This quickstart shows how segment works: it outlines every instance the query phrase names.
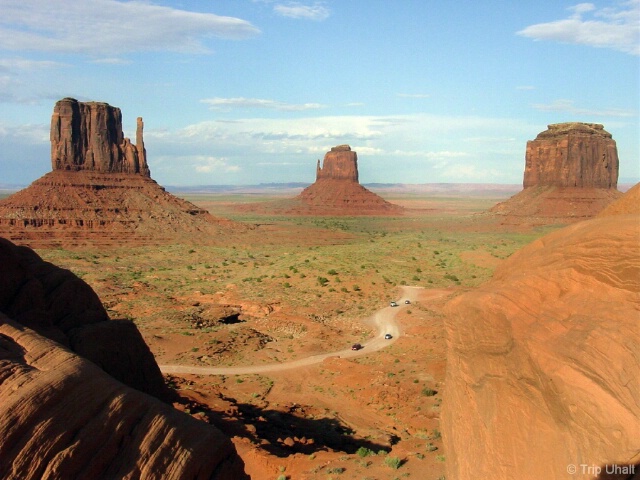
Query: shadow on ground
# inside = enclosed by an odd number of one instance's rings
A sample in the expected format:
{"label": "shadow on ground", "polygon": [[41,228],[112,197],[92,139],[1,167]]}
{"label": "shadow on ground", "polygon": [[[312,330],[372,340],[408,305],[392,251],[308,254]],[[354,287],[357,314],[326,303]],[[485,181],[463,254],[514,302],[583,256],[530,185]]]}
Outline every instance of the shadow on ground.
{"label": "shadow on ground", "polygon": [[337,418],[313,416],[306,412],[307,407],[298,404],[282,405],[277,410],[269,407],[263,408],[254,404],[240,403],[232,398],[221,396],[221,400],[233,406],[222,412],[213,410],[206,405],[181,396],[176,392],[173,402],[181,405],[190,414],[217,427],[230,437],[236,436],[248,439],[253,443],[272,455],[283,457],[296,453],[310,454],[319,451],[328,450],[354,454],[361,448],[367,449],[377,453],[382,450],[389,451],[391,446],[399,441],[399,437],[389,434],[385,443],[378,443],[356,436],[354,431]]}

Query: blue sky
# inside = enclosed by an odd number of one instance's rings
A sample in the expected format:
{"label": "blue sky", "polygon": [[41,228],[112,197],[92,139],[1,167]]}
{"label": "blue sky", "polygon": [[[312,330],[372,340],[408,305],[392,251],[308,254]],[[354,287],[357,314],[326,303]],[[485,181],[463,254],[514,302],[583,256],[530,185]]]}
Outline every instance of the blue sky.
{"label": "blue sky", "polygon": [[618,143],[621,182],[640,180],[640,0],[599,0],[590,4],[564,0],[491,0],[461,1],[403,0],[218,0],[214,1],[0,0],[0,184],[26,185],[50,170],[49,122],[55,101],[68,96],[84,101],[103,101],[122,109],[125,135],[135,139],[136,116],[145,118],[145,140],[152,177],[164,185],[201,185],[314,182],[316,160],[334,145],[349,144],[358,154],[361,183],[522,183],[526,143],[552,123],[575,121],[602,123]]}

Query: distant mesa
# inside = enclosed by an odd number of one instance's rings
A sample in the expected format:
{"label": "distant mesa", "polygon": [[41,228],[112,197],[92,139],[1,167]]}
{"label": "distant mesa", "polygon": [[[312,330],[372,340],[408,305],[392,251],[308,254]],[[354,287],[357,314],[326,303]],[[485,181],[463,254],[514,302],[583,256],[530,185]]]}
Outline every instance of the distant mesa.
{"label": "distant mesa", "polygon": [[304,211],[316,214],[347,215],[382,215],[401,214],[404,209],[385,200],[359,184],[357,153],[351,150],[350,145],[341,145],[332,148],[325,154],[322,167],[318,159],[316,170],[316,182],[303,190],[294,200],[299,201]]}
{"label": "distant mesa", "polygon": [[120,244],[126,241],[130,244],[156,244],[188,235],[191,241],[211,242],[222,232],[239,226],[229,221],[216,218],[193,204],[168,193],[151,178],[143,136],[143,119],[138,117],[135,144],[123,135],[121,110],[101,102],[80,102],[72,98],[64,98],[56,103],[51,120],[51,157],[52,171],[35,181],[31,185],[0,202],[0,235],[19,243],[39,247],[66,245],[105,245]]}
{"label": "distant mesa", "polygon": [[569,223],[593,217],[610,203],[623,195],[617,189],[619,162],[616,144],[611,135],[601,124],[570,122],[550,125],[533,140],[527,142],[523,186],[523,191],[492,208],[491,213],[505,216],[505,223],[519,223],[528,222],[536,224]]}
{"label": "distant mesa", "polygon": [[275,214],[298,215],[341,216],[383,215],[395,215],[404,213],[404,208],[386,201],[381,197],[359,184],[358,162],[357,153],[348,145],[340,145],[331,148],[325,155],[322,165],[318,159],[316,169],[316,181],[294,198],[256,204],[246,204],[235,206],[236,210]]}

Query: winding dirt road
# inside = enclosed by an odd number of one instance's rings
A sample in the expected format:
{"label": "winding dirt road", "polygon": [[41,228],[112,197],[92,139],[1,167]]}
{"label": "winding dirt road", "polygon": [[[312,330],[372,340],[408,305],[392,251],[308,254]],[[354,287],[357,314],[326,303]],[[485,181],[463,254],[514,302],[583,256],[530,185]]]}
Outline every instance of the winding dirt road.
{"label": "winding dirt road", "polygon": [[[281,363],[233,367],[210,367],[179,365],[159,365],[162,373],[179,374],[226,375],[233,375],[256,374],[288,370],[313,365],[321,362],[330,357],[352,358],[362,356],[382,349],[392,344],[400,337],[402,332],[395,318],[397,313],[402,309],[406,307],[405,300],[415,301],[417,293],[423,287],[413,287],[403,286],[402,291],[402,297],[397,300],[398,307],[386,307],[376,312],[370,320],[374,325],[378,332],[377,336],[367,342],[362,344],[364,348],[357,351],[349,349],[314,355],[298,360]],[[383,337],[388,333],[392,335],[392,339],[387,340]]]}

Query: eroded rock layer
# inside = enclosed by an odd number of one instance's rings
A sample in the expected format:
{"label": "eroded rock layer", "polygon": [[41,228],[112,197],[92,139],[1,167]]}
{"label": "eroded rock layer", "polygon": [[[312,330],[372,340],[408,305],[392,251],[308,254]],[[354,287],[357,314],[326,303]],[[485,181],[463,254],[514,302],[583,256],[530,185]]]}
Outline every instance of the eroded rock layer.
{"label": "eroded rock layer", "polygon": [[325,154],[323,161],[322,168],[319,159],[316,171],[316,180],[324,179],[345,180],[358,183],[357,153],[351,150],[350,145],[339,145],[341,146],[332,147],[330,151]]}
{"label": "eroded rock layer", "polygon": [[448,340],[446,388],[442,421],[447,458],[447,477],[460,480],[481,478],[504,479],[592,479],[596,468],[615,465],[628,469],[606,478],[630,478],[629,469],[640,462],[640,356],[638,348],[640,344],[640,215],[622,214],[580,222],[545,236],[519,251],[497,269],[493,279],[485,285],[448,303],[446,325]]}
{"label": "eroded rock layer", "polygon": [[129,139],[124,137],[122,127],[122,115],[120,109],[101,102],[79,102],[72,98],[65,98],[56,103],[52,114],[50,135],[52,170],[85,170],[103,173],[124,173],[139,174],[149,177],[150,172],[147,164],[143,138],[143,118],[137,118],[136,144],[134,146]]}
{"label": "eroded rock layer", "polygon": [[216,218],[193,204],[168,193],[152,179],[141,175],[119,174],[114,173],[106,174],[82,171],[53,171],[40,178],[24,189],[0,202],[0,234],[14,241],[36,247],[79,245],[88,244],[96,245],[138,244],[151,244],[164,242],[189,235],[192,241],[213,241],[224,229],[236,227],[232,222]]}
{"label": "eroded rock layer", "polygon": [[228,480],[245,479],[244,467],[231,442],[217,429],[180,412],[152,397],[119,383],[91,362],[70,352],[57,343],[17,323],[0,313],[0,449],[0,478],[10,480],[79,479],[119,478],[138,479],[205,479]]}
{"label": "eroded rock layer", "polygon": [[143,137],[143,121],[138,117],[135,146],[123,136],[120,110],[105,103],[93,102],[82,103],[69,98],[56,102],[51,124],[51,158],[53,170],[16,194],[0,201],[0,235],[30,247],[122,245],[146,245],[185,240],[186,235],[192,243],[214,243],[220,234],[243,229],[238,225],[223,219],[218,219],[189,202],[169,194],[150,177]]}
{"label": "eroded rock layer", "polygon": [[549,125],[547,130],[540,133],[535,140],[527,141],[523,187],[544,186],[594,188],[617,189],[619,163],[616,144],[609,132],[605,131],[602,124],[572,122]]}
{"label": "eroded rock layer", "polygon": [[503,216],[505,224],[527,224],[536,225],[572,223],[594,217],[609,204],[622,196],[617,187],[619,163],[616,144],[611,135],[601,124],[570,122],[550,125],[533,140],[527,141],[523,184],[524,190],[507,200],[491,208],[490,213]]}

